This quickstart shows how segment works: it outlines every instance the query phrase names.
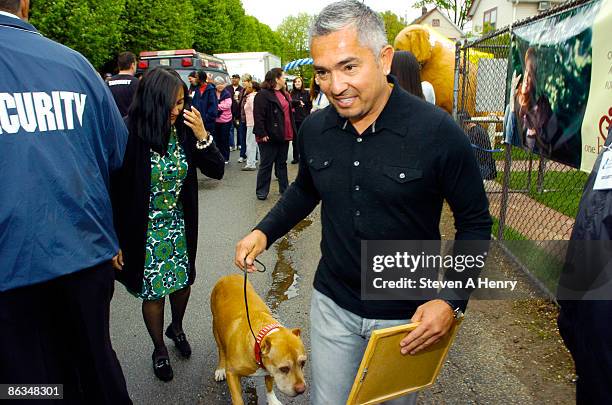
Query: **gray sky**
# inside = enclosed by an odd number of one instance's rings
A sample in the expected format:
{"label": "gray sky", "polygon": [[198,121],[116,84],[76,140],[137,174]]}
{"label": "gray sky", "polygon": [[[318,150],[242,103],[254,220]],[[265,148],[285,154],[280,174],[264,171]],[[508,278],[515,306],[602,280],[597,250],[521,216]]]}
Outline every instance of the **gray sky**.
{"label": "gray sky", "polygon": [[[304,0],[285,2],[280,2],[277,0],[242,0],[246,13],[255,17],[261,22],[268,25],[275,30],[285,17],[303,12],[310,14],[317,14],[324,7],[335,0]],[[389,10],[401,17],[408,17],[408,23],[420,16],[421,11],[411,7],[417,0],[365,0],[365,3],[376,11],[380,12]],[[285,6],[278,6],[280,4]]]}

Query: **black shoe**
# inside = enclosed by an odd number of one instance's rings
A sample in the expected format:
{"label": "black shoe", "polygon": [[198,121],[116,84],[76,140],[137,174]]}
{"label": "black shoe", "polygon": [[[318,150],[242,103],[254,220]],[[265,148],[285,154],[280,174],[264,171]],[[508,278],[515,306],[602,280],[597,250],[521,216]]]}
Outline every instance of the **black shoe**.
{"label": "black shoe", "polygon": [[173,370],[170,364],[169,357],[159,357],[156,361],[155,351],[152,356],[153,364],[153,371],[157,378],[165,382],[171,381],[173,378]]}
{"label": "black shoe", "polygon": [[187,341],[185,333],[182,332],[176,335],[172,329],[172,325],[169,325],[165,333],[167,337],[173,340],[175,345],[179,351],[182,357],[187,358],[191,356],[192,351],[189,342]]}
{"label": "black shoe", "polygon": [[299,160],[295,159],[294,158],[291,162],[291,164],[298,164],[299,162]]}
{"label": "black shoe", "polygon": [[261,196],[257,195],[257,199],[259,200],[263,200],[262,201],[267,199],[267,196]]}

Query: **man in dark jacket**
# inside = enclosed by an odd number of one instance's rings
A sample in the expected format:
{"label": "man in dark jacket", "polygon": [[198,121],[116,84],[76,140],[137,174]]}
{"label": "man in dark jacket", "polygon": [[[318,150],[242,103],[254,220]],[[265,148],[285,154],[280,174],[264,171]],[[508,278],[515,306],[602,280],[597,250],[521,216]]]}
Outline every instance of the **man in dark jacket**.
{"label": "man in dark jacket", "polygon": [[63,404],[131,404],[124,376],[110,341],[109,327],[110,303],[114,289],[114,272],[110,261],[118,252],[118,243],[113,226],[111,203],[108,190],[110,174],[121,166],[127,138],[127,130],[108,87],[82,55],[39,34],[28,22],[29,0],[0,0],[0,109],[9,118],[0,120],[0,151],[2,195],[0,207],[0,382],[17,386],[28,384],[63,384]]}
{"label": "man in dark jacket", "polygon": [[134,54],[130,52],[122,52],[117,59],[119,69],[119,73],[111,78],[108,82],[111,92],[122,116],[126,116],[135,94],[138,87],[139,81],[134,75],[136,70],[136,58]]}
{"label": "man in dark jacket", "polygon": [[610,127],[604,149],[597,158],[584,190],[568,249],[565,265],[561,276],[557,294],[561,308],[558,320],[559,331],[574,360],[578,379],[576,389],[576,403],[592,405],[608,403],[612,397],[612,237],[612,188],[594,190],[596,179],[603,166],[607,164],[612,165],[612,127]]}
{"label": "man in dark jacket", "polygon": [[202,115],[206,130],[214,136],[215,123],[218,113],[218,100],[217,100],[215,87],[212,81],[212,75],[208,74],[203,70],[199,70],[197,73],[197,87],[195,91],[192,103]]}

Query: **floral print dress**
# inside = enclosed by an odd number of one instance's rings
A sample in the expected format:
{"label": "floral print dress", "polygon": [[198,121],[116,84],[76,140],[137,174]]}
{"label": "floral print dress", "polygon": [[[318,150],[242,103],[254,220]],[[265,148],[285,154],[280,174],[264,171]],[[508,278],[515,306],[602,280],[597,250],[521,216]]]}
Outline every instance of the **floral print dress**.
{"label": "floral print dress", "polygon": [[179,198],[180,191],[187,174],[188,166],[184,152],[177,139],[174,127],[171,134],[167,153],[163,156],[154,151],[151,152],[151,186],[145,260],[143,289],[137,296],[145,300],[157,300],[188,285],[188,269],[189,265],[186,242],[183,208]]}

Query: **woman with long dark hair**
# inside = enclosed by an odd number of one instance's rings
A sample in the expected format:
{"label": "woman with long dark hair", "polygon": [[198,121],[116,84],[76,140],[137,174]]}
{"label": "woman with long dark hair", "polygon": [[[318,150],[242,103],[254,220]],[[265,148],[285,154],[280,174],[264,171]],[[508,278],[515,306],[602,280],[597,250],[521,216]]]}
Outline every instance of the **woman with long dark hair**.
{"label": "woman with long dark hair", "polygon": [[321,90],[319,84],[318,79],[316,75],[314,75],[311,81],[310,90],[311,114],[326,107],[329,105],[329,101],[325,95]]}
{"label": "woman with long dark hair", "polygon": [[[408,51],[396,51],[393,56],[392,64],[390,73],[396,77],[401,87],[408,92],[422,99],[426,99],[423,91],[423,87],[420,75],[420,65],[414,55]],[[433,102],[435,105],[435,98]]]}
{"label": "woman with long dark hair", "polygon": [[295,125],[298,132],[295,133],[292,141],[293,151],[293,157],[292,164],[297,164],[299,161],[299,150],[297,137],[301,124],[310,113],[312,106],[309,95],[309,92],[304,89],[304,83],[302,77],[295,77],[293,84],[293,88],[291,92],[292,105],[294,112]]}
{"label": "woman with long dark hair", "polygon": [[191,348],[184,332],[182,323],[196,271],[195,266],[198,232],[198,192],[196,168],[209,177],[221,179],[224,173],[223,158],[205,128],[200,112],[195,108],[184,108],[188,103],[187,88],[177,73],[172,69],[156,68],[146,74],[140,82],[126,120],[129,135],[122,168],[112,179],[111,188],[115,225],[121,250],[114,262],[118,280],[124,284],[130,293],[143,300],[142,311],[146,326],[154,345],[152,357],[154,374],[161,380],[168,381],[174,377],[164,339],[164,313],[165,297],[169,296],[172,313],[172,321],[165,330],[165,335],[173,340],[182,357],[190,357]]}
{"label": "woman with long dark hair", "polygon": [[261,90],[254,98],[254,126],[253,130],[259,147],[260,155],[260,164],[257,176],[256,197],[261,200],[265,200],[269,192],[273,165],[279,184],[279,190],[281,195],[288,186],[287,165],[288,144],[293,138],[296,131],[289,95],[285,91],[285,78],[283,70],[279,68],[274,68],[266,73],[265,80],[261,86]]}

